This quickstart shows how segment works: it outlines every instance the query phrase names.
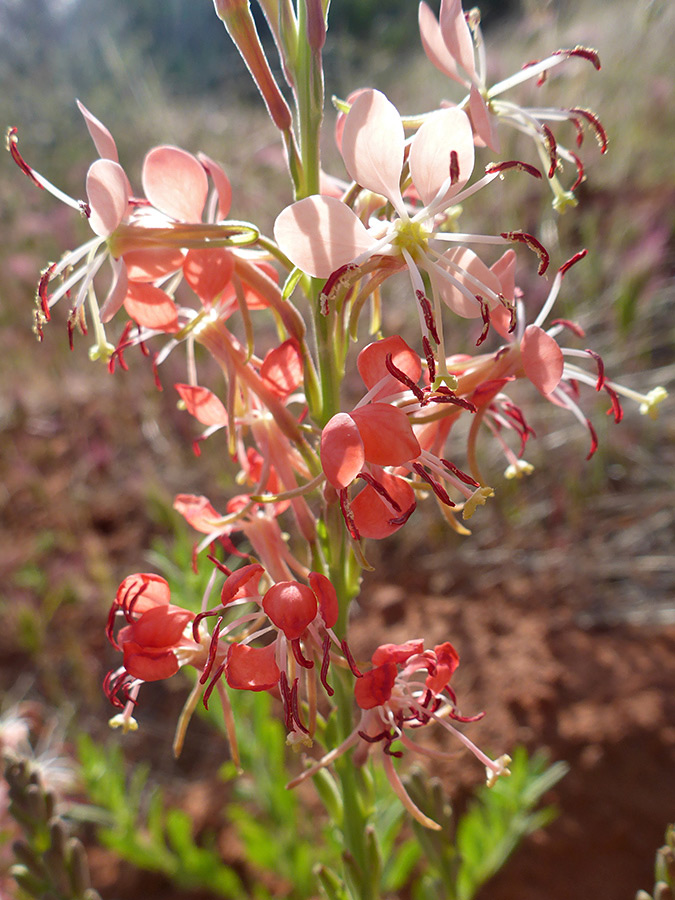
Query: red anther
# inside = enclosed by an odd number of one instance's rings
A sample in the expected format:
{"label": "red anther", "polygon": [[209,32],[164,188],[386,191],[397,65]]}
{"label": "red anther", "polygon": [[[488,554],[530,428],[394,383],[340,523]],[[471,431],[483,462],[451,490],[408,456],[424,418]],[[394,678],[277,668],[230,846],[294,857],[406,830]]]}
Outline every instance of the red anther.
{"label": "red anther", "polygon": [[224,619],[223,615],[219,617],[212,634],[208,652],[207,660],[199,680],[200,684],[204,684],[208,679],[214,663],[219,642],[220,632]]}
{"label": "red anther", "polygon": [[509,328],[506,333],[511,334],[515,330],[517,323],[517,315],[515,303],[506,299],[506,298],[501,292],[498,296],[499,301],[504,308],[509,312],[510,316]]}
{"label": "red anther", "polygon": [[582,108],[572,108],[568,111],[584,118],[593,131],[599,146],[602,154],[606,153],[608,148],[608,138],[605,130],[596,114],[590,110]]}
{"label": "red anther", "polygon": [[83,216],[88,219],[91,217],[91,208],[88,202],[81,200],[80,199],[79,204],[80,211]]}
{"label": "red anther", "polygon": [[441,502],[448,506],[453,507],[456,505],[449,497],[443,486],[429,475],[421,464],[417,462],[413,462],[412,467],[422,480],[429,484],[432,489]]}
{"label": "red anther", "polygon": [[343,653],[351,671],[358,678],[362,676],[362,674],[356,665],[351,652],[349,648],[346,640],[342,640],[340,645]]}
{"label": "red anther", "polygon": [[560,318],[552,321],[550,325],[560,325],[571,331],[577,336],[583,339],[586,335],[585,331],[576,323],[570,320]]}
{"label": "red anther", "polygon": [[51,263],[41,274],[37,291],[37,295],[40,302],[41,308],[46,320],[50,321],[51,318],[49,306],[49,296],[47,292],[48,285],[52,277],[54,270],[56,267],[56,263]]}
{"label": "red anther", "polygon": [[538,168],[525,162],[518,160],[511,160],[507,161],[490,163],[485,167],[486,174],[498,174],[510,169],[517,169],[526,172],[534,177],[541,179],[542,175]]}
{"label": "red anther", "polygon": [[[574,255],[568,260],[560,266],[559,270],[558,270],[562,277],[564,277],[568,270],[577,263],[588,255],[588,249],[584,249]],[[568,321],[560,319],[559,322],[565,323]]]}
{"label": "red anther", "polygon": [[339,490],[339,500],[342,514],[349,533],[353,540],[360,541],[360,535],[355,523],[354,517],[349,502],[348,492],[347,488]]}
{"label": "red anther", "polygon": [[543,275],[548,268],[549,260],[549,253],[539,241],[535,237],[528,233],[520,231],[512,231],[501,233],[501,237],[507,240],[518,243],[523,243],[538,255],[539,261],[538,275]]}
{"label": "red anther", "polygon": [[300,730],[306,734],[309,734],[309,730],[304,725],[300,717],[298,694],[298,680],[297,677],[294,681],[290,694],[291,707],[293,719]]}
{"label": "red anther", "polygon": [[323,316],[328,315],[330,307],[330,300],[340,288],[348,285],[349,281],[348,275],[354,271],[358,270],[358,266],[352,263],[347,263],[336,270],[331,274],[325,283],[319,295],[320,309]]}
{"label": "red anther", "polygon": [[431,402],[436,403],[450,403],[461,407],[471,412],[476,412],[478,407],[471,401],[458,396],[448,388],[442,385],[434,392],[428,395],[425,399],[425,405]]}
{"label": "red anther", "polygon": [[221,562],[212,554],[208,554],[207,559],[213,563],[219,570],[228,577],[233,574],[231,569],[230,569]]}
{"label": "red anther", "polygon": [[550,166],[548,172],[548,177],[549,179],[553,178],[557,168],[558,163],[557,152],[557,144],[552,131],[547,125],[542,124],[542,128],[544,139],[544,145],[548,153],[550,161]]}
{"label": "red anther", "polygon": [[610,397],[611,401],[611,407],[606,411],[608,416],[614,414],[614,420],[617,424],[621,422],[623,417],[623,410],[617,393],[605,383],[604,385],[604,389]]}
{"label": "red anther", "polygon": [[290,642],[293,654],[298,664],[303,668],[310,669],[314,667],[314,663],[312,660],[308,660],[303,654],[299,639],[295,639]]}
{"label": "red anther", "polygon": [[24,174],[30,178],[33,183],[43,190],[46,188],[36,178],[33,170],[24,160],[18,149],[18,130],[14,125],[7,130],[6,141],[7,147],[14,161],[24,173]]}
{"label": "red anther", "polygon": [[37,310],[35,310],[34,315],[34,330],[39,342],[42,342],[44,339],[44,334],[42,324],[42,318],[41,313]]}
{"label": "red anther", "polygon": [[580,388],[577,380],[571,378],[566,382],[571,390],[572,395],[577,399],[580,395]]}
{"label": "red anther", "polygon": [[450,175],[451,185],[455,185],[459,181],[459,177],[460,173],[458,156],[457,152],[453,150],[450,154],[450,166],[449,171]]}
{"label": "red anther", "polygon": [[388,353],[385,358],[385,365],[390,374],[409,389],[421,403],[424,398],[423,392],[408,375],[396,366],[393,362],[393,357],[391,353]]}
{"label": "red anther", "polygon": [[597,434],[594,427],[592,423],[589,419],[586,419],[586,424],[589,430],[591,437],[591,447],[589,452],[586,458],[587,461],[591,459],[598,447],[598,439]]}
{"label": "red anther", "polygon": [[208,710],[208,703],[211,695],[218,681],[222,676],[225,670],[227,662],[223,662],[216,670],[209,684],[205,689],[202,700],[205,709]]}
{"label": "red anther", "polygon": [[320,680],[329,697],[334,695],[334,691],[327,680],[327,675],[330,663],[330,655],[331,639],[327,634],[322,645],[322,661],[320,673]]}
{"label": "red anther", "polygon": [[598,372],[598,376],[595,389],[598,391],[602,390],[605,385],[605,376],[604,363],[600,355],[596,352],[587,348],[583,351],[591,356],[596,363]]}
{"label": "red anther", "polygon": [[574,117],[570,117],[570,120],[574,127],[576,131],[576,141],[577,147],[581,147],[583,143],[584,138],[583,127],[581,122],[578,118]]}
{"label": "red anther", "polygon": [[114,636],[114,624],[118,607],[115,603],[113,603],[109,612],[105,630],[106,636],[113,647],[117,650],[121,650],[121,649]]}
{"label": "red anther", "polygon": [[481,310],[481,315],[483,322],[483,327],[481,333],[478,338],[475,345],[477,347],[481,345],[488,336],[490,324],[490,312],[488,303],[480,296],[476,294],[476,300],[479,302]]}
{"label": "red anther", "polygon": [[164,391],[159,377],[158,367],[156,362],[157,354],[154,354],[152,361],[152,366],[154,382],[156,387],[159,392]]}
{"label": "red anther", "polygon": [[392,518],[388,520],[388,524],[398,526],[405,524],[416,509],[416,501],[413,501],[412,505],[405,511],[400,516]]}
{"label": "red anther", "polygon": [[467,485],[475,487],[480,487],[480,483],[474,479],[469,475],[458,468],[455,464],[450,461],[445,459],[441,459],[440,462],[454,475],[462,482]]}
{"label": "red anther", "polygon": [[485,715],[484,710],[479,713],[472,716],[464,716],[460,715],[453,710],[447,712],[449,718],[462,723],[470,723],[475,722],[481,720]]}
{"label": "red anther", "polygon": [[369,743],[377,743],[383,740],[391,740],[391,730],[385,730],[375,735],[368,735],[365,731],[360,730],[356,733],[364,740]]}
{"label": "red anther", "polygon": [[368,484],[393,507],[396,512],[401,512],[401,506],[388,492],[381,483],[376,480],[373,476],[367,473],[361,472],[356,477],[364,480]]}
{"label": "red anther", "polygon": [[[294,643],[300,638],[317,615],[318,603],[316,596],[310,587],[294,581],[276,583],[270,587],[263,597],[262,606],[264,611],[275,626],[282,630],[287,639]],[[295,654],[296,648],[292,647]]]}
{"label": "red anther", "polygon": [[196,643],[200,643],[201,637],[199,633],[199,626],[202,620],[214,616],[221,616],[224,609],[220,608],[210,610],[198,613],[193,621],[192,632],[193,638]]}
{"label": "red anther", "polygon": [[437,345],[440,344],[440,339],[437,332],[431,305],[429,300],[421,290],[416,290],[415,293],[417,299],[421,306],[426,326],[429,332]]}
{"label": "red anther", "polygon": [[391,745],[396,738],[392,736],[392,738],[386,741],[383,748],[384,753],[392,757],[399,758],[403,756],[403,751],[395,751],[391,750]]}
{"label": "red anther", "polygon": [[74,349],[74,329],[75,325],[71,313],[67,321],[67,328],[69,347],[72,353]]}
{"label": "red anther", "polygon": [[570,192],[574,192],[585,179],[585,170],[582,161],[576,154],[571,151],[568,151],[574,161],[577,171],[577,177],[570,189]]}
{"label": "red anther", "polygon": [[599,71],[601,67],[599,56],[596,50],[578,45],[574,48],[570,49],[561,49],[553,52],[551,55],[563,55],[567,57],[580,57],[590,61],[595,68]]}
{"label": "red anther", "polygon": [[423,335],[422,342],[428,367],[429,379],[432,384],[436,377],[436,363],[430,343],[427,337]]}

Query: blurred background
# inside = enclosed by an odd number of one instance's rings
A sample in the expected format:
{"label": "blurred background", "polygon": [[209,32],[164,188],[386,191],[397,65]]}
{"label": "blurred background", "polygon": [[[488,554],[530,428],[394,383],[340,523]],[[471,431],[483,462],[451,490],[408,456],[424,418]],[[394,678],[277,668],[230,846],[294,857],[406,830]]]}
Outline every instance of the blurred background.
{"label": "blurred background", "polygon": [[[358,656],[372,652],[371,633],[394,642],[418,635],[456,643],[462,657],[457,691],[488,714],[471,735],[499,752],[518,742],[571,763],[571,772],[552,793],[561,814],[550,828],[529,838],[485,892],[492,900],[584,897],[623,898],[651,885],[654,852],[675,812],[675,705],[674,428],[668,400],[655,422],[626,402],[624,423],[615,426],[589,391],[583,406],[599,428],[600,450],[587,463],[588,436],[573,419],[527,393],[529,417],[539,437],[527,449],[535,474],[517,485],[502,479],[503,463],[485,447],[483,464],[498,497],[472,519],[473,535],[464,539],[444,529],[434,514],[374,549],[354,625]],[[86,339],[68,349],[65,308],[57,307],[40,346],[31,332],[33,297],[41,268],[87,235],[77,215],[30,184],[6,155],[0,161],[0,628],[1,711],[28,704],[38,739],[72,755],[80,732],[104,742],[109,711],[98,686],[116,660],[103,635],[107,611],[118,582],[131,571],[188,564],[191,538],[171,508],[175,492],[208,493],[215,502],[230,491],[219,438],[207,442],[198,463],[192,453],[193,423],[177,409],[171,385],[183,378],[179,362],[162,367],[163,393],[156,392],[145,360],[130,358],[130,371],[114,374],[88,361]],[[588,178],[579,191],[580,206],[559,218],[544,191],[515,177],[500,187],[498,210],[484,196],[463,214],[471,228],[532,230],[550,247],[556,267],[585,245],[592,251],[566,278],[558,315],[580,321],[612,378],[643,391],[673,382],[675,185],[675,81],[670,43],[675,30],[675,7],[667,0],[524,2],[482,4],[492,82],[555,49],[580,44],[599,49],[602,72],[577,59],[559,67],[543,88],[523,87],[523,98],[543,90],[550,105],[589,107],[599,113],[611,141],[603,159],[589,136],[583,149]],[[77,97],[111,129],[133,184],[139,185],[142,158],[151,146],[164,142],[205,153],[223,163],[234,184],[233,217],[255,221],[267,234],[278,211],[291,199],[276,138],[234,48],[207,0],[0,0],[0,121],[19,127],[20,147],[30,165],[77,198],[94,151],[74,101]],[[460,98],[422,54],[412,0],[334,2],[325,56],[328,97],[368,85],[384,90],[403,113],[436,108],[441,98]],[[128,763],[150,761],[156,781],[224,846],[229,832],[218,818],[230,786],[210,783],[225,752],[223,743],[195,739],[186,762],[174,763],[169,742],[186,687],[177,679],[146,689],[139,733],[123,739]],[[93,878],[106,897],[187,897],[162,874],[138,871],[110,851],[92,849]],[[444,789],[460,810],[479,774],[464,759],[444,773]],[[536,307],[549,288],[526,273],[532,261],[523,256],[520,283]],[[333,111],[327,99],[324,159],[341,175],[332,139]],[[290,896],[282,883],[271,896]]]}

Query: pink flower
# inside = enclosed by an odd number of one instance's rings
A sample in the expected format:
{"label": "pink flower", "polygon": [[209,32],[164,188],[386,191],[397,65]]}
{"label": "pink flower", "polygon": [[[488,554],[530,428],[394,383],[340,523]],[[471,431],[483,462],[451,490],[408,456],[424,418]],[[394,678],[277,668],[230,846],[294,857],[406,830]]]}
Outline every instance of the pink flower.
{"label": "pink flower", "polygon": [[425,827],[439,829],[439,825],[424,814],[414,803],[406,791],[393,765],[392,758],[402,756],[402,751],[391,749],[394,742],[399,741],[406,748],[436,759],[449,759],[449,754],[422,746],[407,736],[406,729],[418,729],[433,721],[439,724],[464,743],[486,767],[489,785],[501,775],[508,775],[508,755],[492,761],[448,720],[466,723],[482,719],[483,713],[467,717],[458,713],[456,696],[449,683],[459,664],[459,656],[450,642],[435,646],[432,650],[425,650],[423,640],[419,639],[400,645],[388,644],[378,647],[372,657],[372,668],[358,677],[355,686],[355,700],[361,711],[359,723],[345,741],[288,784],[293,787],[331,763],[350,748],[355,747],[353,758],[356,765],[361,765],[376,747],[390,783],[407,810]]}
{"label": "pink flower", "polygon": [[[572,193],[584,178],[583,166],[577,155],[557,142],[548,124],[568,120],[577,128],[577,145],[583,142],[582,124],[588,125],[594,132],[603,153],[607,150],[607,137],[596,115],[585,109],[536,108],[522,107],[513,102],[499,99],[504,92],[538,75],[542,84],[549,70],[573,56],[589,60],[597,70],[601,67],[596,51],[581,46],[556,51],[545,59],[529,63],[512,76],[490,87],[486,83],[487,67],[478,11],[463,12],[461,0],[442,0],[438,21],[425,1],[419,4],[419,26],[422,43],[428,58],[441,71],[469,92],[458,105],[469,113],[477,142],[499,152],[499,140],[495,125],[502,122],[528,135],[534,140],[539,157],[548,170],[548,177],[554,196],[554,207],[562,212],[568,205],[577,205]],[[570,190],[564,190],[556,178],[562,161],[570,163],[577,169],[577,178]]]}

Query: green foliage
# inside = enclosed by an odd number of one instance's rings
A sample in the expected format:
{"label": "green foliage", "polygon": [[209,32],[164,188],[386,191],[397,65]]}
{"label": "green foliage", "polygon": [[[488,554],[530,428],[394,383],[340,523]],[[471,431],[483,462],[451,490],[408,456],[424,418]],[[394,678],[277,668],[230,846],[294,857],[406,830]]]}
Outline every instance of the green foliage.
{"label": "green foliage", "polygon": [[536,809],[542,796],[566,774],[567,764],[559,762],[547,767],[546,755],[539,753],[530,758],[523,746],[514,750],[510,778],[501,778],[493,788],[481,787],[456,826],[454,840],[448,840],[451,827],[451,810],[442,794],[437,780],[426,778],[417,771],[409,777],[407,787],[415,802],[442,825],[442,831],[430,832],[413,822],[428,868],[414,885],[413,895],[416,900],[471,900],[482,885],[494,876],[525,837],[548,824],[557,814],[552,806]]}
{"label": "green foliage", "polygon": [[665,837],[665,844],[656,852],[655,869],[655,884],[651,895],[642,889],[636,893],[636,900],[674,900],[675,896],[675,824],[667,826]]}
{"label": "green foliage", "polygon": [[148,786],[149,766],[137,765],[128,778],[120,746],[101,747],[85,734],[79,738],[78,747],[84,782],[91,801],[98,807],[96,818],[102,822],[97,833],[101,843],[123,859],[142,869],[161,872],[179,886],[186,889],[208,889],[218,896],[229,898],[242,897],[243,887],[241,880],[234,870],[222,862],[214,845],[199,846],[193,838],[191,818],[184,811],[166,805],[160,788]]}

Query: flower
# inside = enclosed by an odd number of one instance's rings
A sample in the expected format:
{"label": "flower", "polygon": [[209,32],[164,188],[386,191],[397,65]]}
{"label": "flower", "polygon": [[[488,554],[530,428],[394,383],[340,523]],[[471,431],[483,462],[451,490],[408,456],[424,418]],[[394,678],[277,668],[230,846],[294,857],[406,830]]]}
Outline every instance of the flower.
{"label": "flower", "polygon": [[[585,47],[558,50],[542,60],[528,63],[520,71],[490,87],[486,83],[487,68],[478,10],[463,12],[461,0],[442,0],[438,21],[425,1],[419,4],[419,29],[425,53],[433,65],[469,92],[458,106],[469,112],[477,141],[499,153],[499,139],[495,127],[496,123],[503,122],[532,138],[545,169],[554,195],[554,207],[560,211],[577,204],[573,193],[584,178],[584,169],[578,156],[557,142],[547,122],[571,121],[577,132],[577,145],[581,145],[583,139],[582,124],[588,125],[594,132],[603,154],[607,149],[607,136],[597,116],[588,109],[528,108],[498,98],[513,87],[539,75],[538,85],[543,83],[549,70],[572,57],[586,58],[599,71],[600,61],[596,51]],[[556,176],[562,160],[571,163],[577,168],[577,178],[569,190],[563,190]]]}
{"label": "flower", "polygon": [[[505,244],[511,241],[526,242],[542,254],[541,274],[546,268],[546,253],[535,239],[518,231],[496,236],[459,234],[443,231],[439,226],[449,209],[497,177],[504,168],[517,165],[540,177],[538,170],[520,163],[499,164],[469,188],[465,188],[474,168],[474,144],[471,124],[466,113],[456,107],[436,111],[427,117],[410,142],[407,157],[403,126],[398,112],[382,93],[368,89],[357,96],[345,119],[341,151],[349,174],[360,187],[381,195],[393,210],[392,220],[372,219],[368,229],[352,209],[334,197],[316,195],[299,201],[286,208],[276,219],[274,231],[278,245],[294,264],[312,276],[329,279],[322,294],[325,305],[331,293],[365,275],[381,269],[385,276],[407,267],[417,302],[423,340],[439,347],[439,377],[446,374],[439,300],[445,286],[465,296],[473,308],[459,314],[481,316],[505,301],[487,267],[476,263],[475,253],[465,258],[444,250],[448,242]],[[418,211],[410,211],[400,192],[405,160],[415,189],[423,205]],[[433,303],[427,298],[420,269],[426,272],[432,284]]]}
{"label": "flower", "polygon": [[294,787],[326,766],[354,746],[354,764],[363,764],[370,753],[376,748],[392,787],[407,810],[425,827],[438,830],[440,826],[421,811],[408,795],[393,765],[392,758],[402,756],[402,751],[391,749],[394,742],[399,741],[406,748],[434,759],[452,758],[444,752],[422,746],[409,737],[405,731],[426,726],[432,721],[438,723],[461,741],[486,767],[488,785],[492,785],[500,775],[508,775],[509,756],[493,760],[480,750],[448,720],[466,723],[476,721],[485,715],[463,716],[458,712],[456,695],[449,683],[459,664],[459,656],[451,643],[447,642],[425,651],[423,639],[414,639],[402,644],[386,644],[378,646],[372,657],[372,668],[358,677],[355,686],[355,700],[361,712],[358,724],[345,740],[289,783],[288,788]]}

